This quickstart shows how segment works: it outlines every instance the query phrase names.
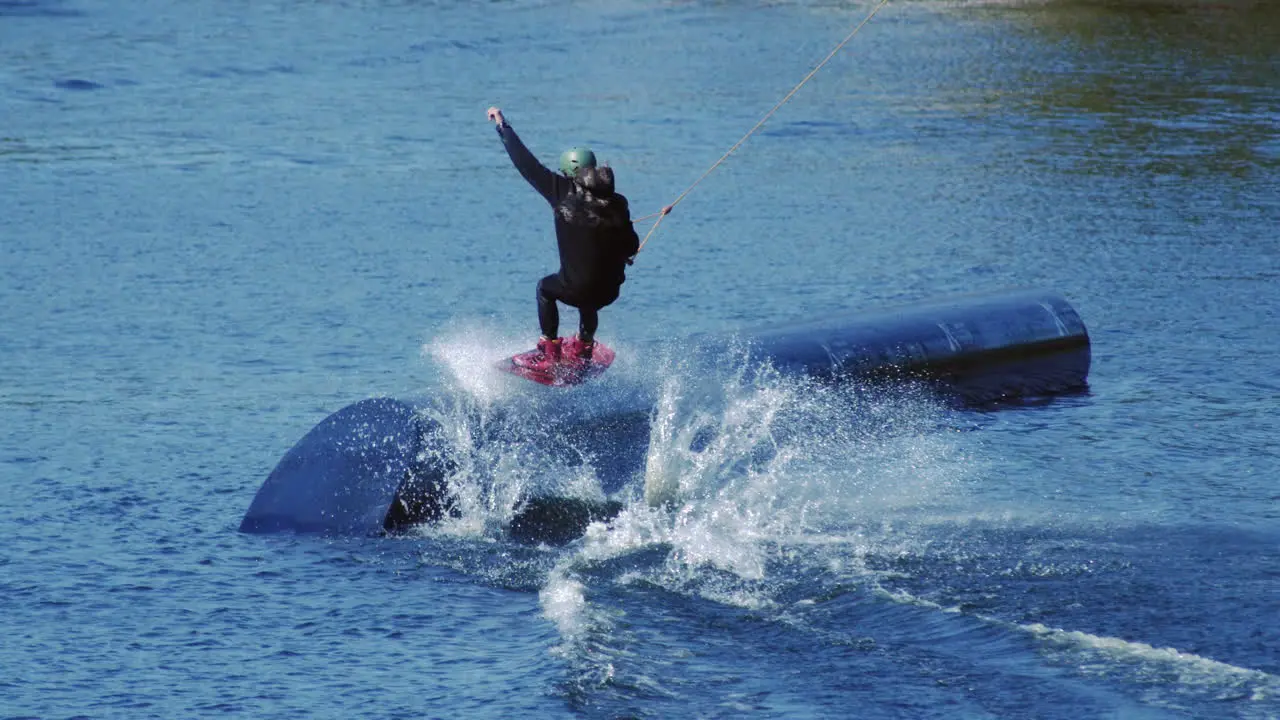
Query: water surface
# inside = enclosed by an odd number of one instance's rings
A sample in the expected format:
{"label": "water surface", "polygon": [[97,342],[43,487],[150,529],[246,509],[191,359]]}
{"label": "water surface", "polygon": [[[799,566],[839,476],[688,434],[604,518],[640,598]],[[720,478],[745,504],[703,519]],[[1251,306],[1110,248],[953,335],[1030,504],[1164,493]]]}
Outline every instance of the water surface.
{"label": "water surface", "polygon": [[[256,489],[284,451],[327,414],[369,395],[430,395],[445,420],[481,410],[508,392],[475,369],[534,338],[533,284],[555,264],[547,210],[510,167],[483,111],[499,104],[533,150],[549,163],[564,146],[588,144],[613,165],[637,215],[657,210],[687,188],[872,9],[871,3],[271,2],[0,1],[0,482],[0,596],[4,598],[0,717],[824,717],[913,718],[1272,718],[1280,716],[1280,494],[1280,348],[1275,331],[1280,300],[1280,12],[1262,4],[894,1],[661,225],[603,319],[602,336],[623,352],[616,371],[653,387],[668,431],[651,448],[688,498],[675,513],[649,512],[634,492],[620,521],[564,549],[519,548],[500,539],[513,491],[550,478],[589,493],[592,467],[544,455],[536,444],[501,448],[458,481],[482,503],[447,528],[403,539],[243,536],[235,530]],[[1090,328],[1095,355],[1089,393],[1025,407],[956,411],[909,392],[871,400],[790,383],[701,375],[626,355],[646,342],[964,293],[1043,285],[1066,294]],[[696,457],[680,442],[705,424],[730,429],[727,441]]]}

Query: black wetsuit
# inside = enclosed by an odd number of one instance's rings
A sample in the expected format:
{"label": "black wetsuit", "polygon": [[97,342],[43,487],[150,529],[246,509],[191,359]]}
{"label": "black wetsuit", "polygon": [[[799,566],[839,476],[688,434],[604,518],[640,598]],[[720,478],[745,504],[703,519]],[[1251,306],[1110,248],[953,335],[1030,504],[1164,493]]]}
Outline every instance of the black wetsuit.
{"label": "black wetsuit", "polygon": [[559,320],[556,301],[579,308],[580,315],[580,334],[587,340],[593,338],[598,322],[597,310],[616,301],[625,278],[624,270],[628,260],[638,251],[639,239],[631,222],[626,198],[608,188],[604,191],[588,192],[572,178],[549,170],[536,159],[509,125],[502,124],[497,130],[513,163],[520,173],[549,203],[555,212],[555,225],[560,261],[560,270],[541,279],[537,286],[538,315],[542,335],[551,338],[557,337]]}

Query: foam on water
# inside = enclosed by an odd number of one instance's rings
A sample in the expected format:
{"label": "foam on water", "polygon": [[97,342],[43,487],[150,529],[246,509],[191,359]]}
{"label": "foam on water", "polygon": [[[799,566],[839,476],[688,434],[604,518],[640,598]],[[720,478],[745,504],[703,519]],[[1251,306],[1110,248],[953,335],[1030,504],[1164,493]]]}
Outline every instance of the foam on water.
{"label": "foam on water", "polygon": [[[1041,640],[1049,653],[1062,661],[1074,663],[1086,674],[1109,675],[1124,675],[1137,684],[1179,688],[1182,695],[1206,695],[1215,700],[1244,700],[1260,702],[1280,696],[1280,678],[1261,671],[1236,666],[1172,648],[1156,647],[1146,643],[1053,628],[1037,623],[1016,626]],[[1150,698],[1158,704],[1160,698]]]}
{"label": "foam on water", "polygon": [[539,593],[540,603],[546,616],[555,622],[562,636],[573,637],[581,633],[584,628],[585,608],[586,610],[585,586],[579,581],[566,577],[558,577],[555,582],[549,582]]}
{"label": "foam on water", "polygon": [[1034,638],[1044,659],[1053,666],[1064,667],[1081,675],[1125,680],[1125,686],[1147,688],[1141,699],[1144,704],[1176,710],[1185,710],[1200,703],[1240,702],[1257,703],[1256,710],[1245,707],[1235,709],[1242,717],[1272,718],[1270,702],[1280,696],[1280,678],[1262,671],[1240,667],[1169,647],[1157,647],[1144,642],[1051,627],[1041,623],[1017,623],[937,603],[902,590],[889,590],[876,585],[876,596],[901,604],[921,607],[947,614],[967,616],[989,626]]}

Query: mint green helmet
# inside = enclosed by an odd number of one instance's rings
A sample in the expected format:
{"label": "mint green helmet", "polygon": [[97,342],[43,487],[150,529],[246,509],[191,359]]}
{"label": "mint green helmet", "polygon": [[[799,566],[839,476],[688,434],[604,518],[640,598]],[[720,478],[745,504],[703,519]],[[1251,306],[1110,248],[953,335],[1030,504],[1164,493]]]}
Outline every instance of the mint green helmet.
{"label": "mint green helmet", "polygon": [[595,167],[597,163],[595,155],[589,148],[581,147],[574,147],[563,152],[560,158],[560,169],[563,174],[570,176],[574,176],[580,167],[586,167],[591,168]]}

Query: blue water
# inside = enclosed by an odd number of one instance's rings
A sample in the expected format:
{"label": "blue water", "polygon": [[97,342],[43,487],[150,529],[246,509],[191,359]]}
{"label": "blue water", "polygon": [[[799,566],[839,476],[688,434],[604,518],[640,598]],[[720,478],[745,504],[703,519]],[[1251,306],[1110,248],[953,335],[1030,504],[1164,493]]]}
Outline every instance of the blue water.
{"label": "blue water", "polygon": [[[327,414],[369,395],[428,395],[461,413],[509,393],[480,368],[534,339],[533,283],[555,265],[549,216],[509,164],[483,112],[497,104],[541,158],[586,143],[612,164],[638,215],[671,203],[871,10],[870,2],[295,2],[0,0],[0,717],[444,717],[1280,718],[1280,11],[1259,3],[891,2],[829,65],[666,219],[632,269],[621,300],[603,313],[602,337],[621,351],[616,373],[649,381],[659,398],[650,466],[683,493],[675,511],[647,510],[635,485],[620,519],[563,549],[518,547],[501,539],[512,489],[564,470],[532,446],[502,448],[460,482],[475,502],[448,526],[399,539],[240,535],[236,526],[279,456]],[[1090,327],[1095,355],[1089,393],[1018,408],[956,411],[910,393],[871,401],[783,382],[651,367],[627,351],[648,341],[1022,285],[1065,293]],[[707,425],[733,430],[697,457],[679,441]],[[590,465],[562,483],[589,494]],[[768,464],[748,463],[760,443],[774,444]]]}

